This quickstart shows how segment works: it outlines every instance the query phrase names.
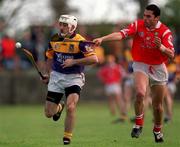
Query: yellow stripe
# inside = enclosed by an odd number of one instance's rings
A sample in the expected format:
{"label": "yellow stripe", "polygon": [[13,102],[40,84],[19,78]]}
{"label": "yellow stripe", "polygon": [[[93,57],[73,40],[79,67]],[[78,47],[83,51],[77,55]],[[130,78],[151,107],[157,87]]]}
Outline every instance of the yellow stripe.
{"label": "yellow stripe", "polygon": [[95,52],[91,52],[83,55],[86,57],[93,55],[97,55],[96,54]]}
{"label": "yellow stripe", "polygon": [[76,53],[80,52],[79,47],[79,42],[50,42],[51,45],[54,51],[64,53]]}
{"label": "yellow stripe", "polygon": [[66,132],[64,132],[64,137],[71,139],[72,137],[72,133]]}
{"label": "yellow stripe", "polygon": [[[50,43],[54,51],[64,53],[76,53],[80,52],[79,46],[79,42],[64,42],[60,41],[62,42],[58,41],[60,42],[55,41],[51,41]],[[71,38],[74,40],[80,41],[81,40],[85,40],[85,38],[83,38],[80,34],[76,34],[75,37]]]}

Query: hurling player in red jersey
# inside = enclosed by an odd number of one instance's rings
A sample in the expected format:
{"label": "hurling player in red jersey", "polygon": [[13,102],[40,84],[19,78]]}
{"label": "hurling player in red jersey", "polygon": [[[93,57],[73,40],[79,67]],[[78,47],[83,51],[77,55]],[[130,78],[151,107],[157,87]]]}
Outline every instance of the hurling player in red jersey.
{"label": "hurling player in red jersey", "polygon": [[106,95],[108,99],[108,102],[111,114],[114,115],[116,114],[116,110],[117,110],[119,118],[112,122],[113,123],[124,122],[127,118],[127,116],[124,105],[124,101],[122,97],[122,90],[121,85],[122,79],[125,75],[125,71],[121,65],[117,63],[116,64],[116,60],[115,56],[111,55],[107,55],[106,57],[106,61],[104,65],[100,67],[98,72],[97,75],[100,80],[104,85],[104,90]]}
{"label": "hurling player in red jersey", "polygon": [[144,13],[143,20],[138,20],[130,24],[127,28],[123,29],[118,32],[115,32],[105,36],[93,40],[98,45],[105,41],[114,41],[121,40],[129,36],[133,37],[133,43],[131,51],[132,52],[134,77],[136,95],[135,106],[135,113],[136,117],[135,124],[132,130],[131,135],[133,137],[138,138],[142,131],[143,125],[144,113],[143,109],[144,107],[143,102],[146,92],[149,85],[152,93],[152,102],[153,108],[154,122],[153,133],[155,138],[155,142],[163,142],[163,134],[161,130],[162,126],[163,114],[163,99],[165,95],[165,91],[166,85],[168,78],[168,74],[165,63],[169,57],[171,60],[174,56],[174,48],[172,42],[172,34],[167,26],[160,22],[160,10],[155,4],[151,4],[146,7]]}
{"label": "hurling player in red jersey", "polygon": [[[46,63],[47,63],[47,75],[45,79],[42,79],[44,83],[48,83],[48,89],[45,106],[45,113],[46,117],[51,118],[56,121],[60,118],[62,111],[64,107],[64,102],[61,100],[64,94],[66,98],[66,110],[65,125],[63,141],[64,145],[71,144],[72,135],[75,123],[75,118],[76,106],[79,100],[81,90],[84,84],[85,80],[84,74],[83,72],[85,67],[83,66],[94,64],[98,62],[97,56],[96,56],[95,52],[90,43],[85,42],[85,38],[79,34],[75,32],[77,27],[77,22],[78,22],[77,18],[71,15],[61,15],[59,19],[59,27],[60,33],[54,34],[51,38],[49,44],[49,48],[46,52],[47,59]],[[76,41],[70,42],[65,42],[64,39],[66,38],[71,39]]]}

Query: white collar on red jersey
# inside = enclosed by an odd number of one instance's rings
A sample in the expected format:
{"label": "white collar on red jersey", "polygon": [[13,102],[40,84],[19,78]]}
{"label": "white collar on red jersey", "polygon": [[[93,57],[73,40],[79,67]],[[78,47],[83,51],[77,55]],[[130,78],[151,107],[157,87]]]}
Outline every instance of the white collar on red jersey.
{"label": "white collar on red jersey", "polygon": [[155,29],[159,29],[162,23],[159,21],[158,21],[155,27],[156,28],[150,29],[146,27],[148,29],[146,30],[154,31]]}
{"label": "white collar on red jersey", "polygon": [[161,23],[162,22],[158,21],[155,27],[156,29],[160,28],[161,24]]}

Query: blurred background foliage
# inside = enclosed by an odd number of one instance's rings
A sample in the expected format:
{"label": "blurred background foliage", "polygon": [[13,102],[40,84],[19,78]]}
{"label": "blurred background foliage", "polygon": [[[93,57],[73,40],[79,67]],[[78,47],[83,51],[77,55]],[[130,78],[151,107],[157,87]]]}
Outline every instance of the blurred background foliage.
{"label": "blurred background foliage", "polygon": [[[179,32],[180,24],[180,10],[179,12],[180,5],[180,1],[178,0],[169,0],[171,1],[167,1],[164,6],[161,7],[162,14],[161,17],[161,21],[166,23],[167,25],[172,27],[178,32]],[[80,13],[78,9],[79,8],[75,8],[70,5],[69,0],[63,1],[65,0],[51,0],[50,3],[54,13],[54,21],[56,21],[59,16],[59,15],[67,13]],[[103,19],[103,22],[101,22],[89,25],[90,24],[84,24],[88,26],[88,31],[90,32],[96,30],[102,35],[103,34],[108,34],[111,29],[111,27],[113,27],[117,24],[111,23],[106,23],[106,21],[107,20]],[[129,0],[129,2],[133,1],[137,3],[139,6],[139,10],[137,14],[137,18],[141,18],[143,16],[143,12],[147,4],[148,4],[152,1],[150,0]],[[13,13],[12,11],[9,19],[9,17],[3,19],[10,22],[10,18],[11,20],[16,14],[17,16],[18,12],[23,5],[24,4],[28,2],[25,0],[21,0],[21,5],[20,5],[13,9]],[[123,5],[117,0],[113,1],[118,5],[118,8],[123,10]],[[0,5],[1,7],[2,3],[6,0],[0,0]],[[44,15],[40,13],[39,13],[39,15]],[[127,22],[125,23],[130,23],[126,20]],[[2,15],[2,14],[0,15],[1,17]],[[90,26],[92,25],[93,27]],[[108,26],[108,30],[107,28]]]}

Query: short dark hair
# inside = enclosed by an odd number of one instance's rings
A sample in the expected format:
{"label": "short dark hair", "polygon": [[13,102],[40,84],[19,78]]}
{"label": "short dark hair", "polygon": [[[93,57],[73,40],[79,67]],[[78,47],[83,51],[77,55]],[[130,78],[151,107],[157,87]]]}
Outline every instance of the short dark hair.
{"label": "short dark hair", "polygon": [[153,11],[153,14],[156,16],[154,17],[160,16],[160,9],[157,5],[153,4],[151,4],[147,6],[146,9],[147,10]]}

